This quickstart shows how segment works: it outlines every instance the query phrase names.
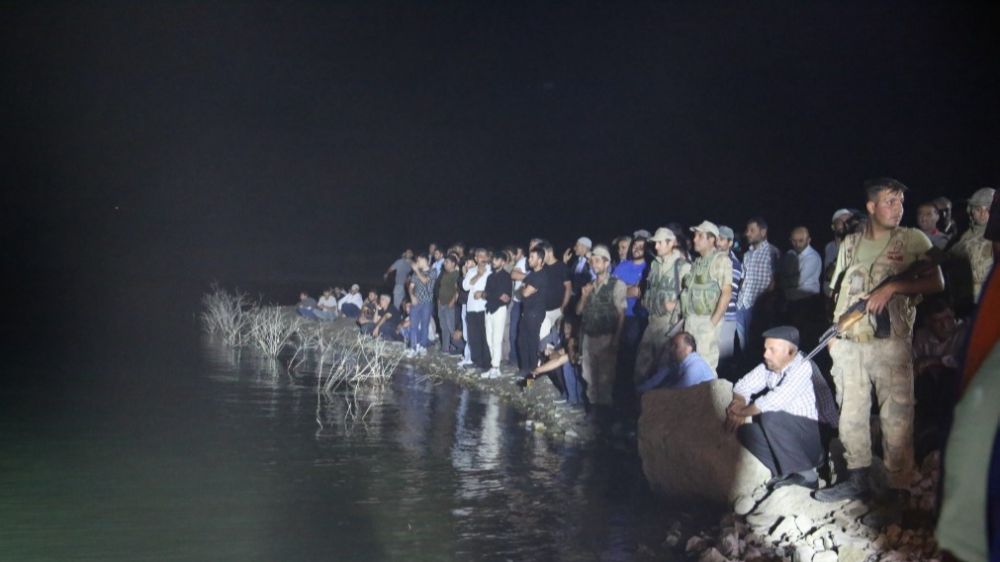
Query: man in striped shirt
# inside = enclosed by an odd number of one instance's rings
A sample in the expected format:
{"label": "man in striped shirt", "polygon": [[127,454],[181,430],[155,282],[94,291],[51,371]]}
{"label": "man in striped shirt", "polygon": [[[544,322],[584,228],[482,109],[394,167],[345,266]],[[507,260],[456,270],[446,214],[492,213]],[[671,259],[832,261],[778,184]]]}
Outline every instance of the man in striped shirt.
{"label": "man in striped shirt", "polygon": [[[732,290],[730,302],[724,314],[723,325],[719,341],[720,365],[733,356],[735,346],[737,319],[737,304],[743,276],[743,265],[732,249],[735,234],[731,227],[719,226],[719,237],[716,243],[717,250],[725,253],[729,256],[732,266]],[[746,348],[746,342],[741,340],[740,344],[742,348]]]}
{"label": "man in striped shirt", "polygon": [[764,361],[738,381],[733,389],[733,400],[727,408],[727,428],[736,433],[740,442],[771,471],[773,477],[768,484],[774,487],[797,485],[816,489],[819,483],[815,468],[822,463],[824,455],[819,426],[820,415],[817,406],[812,364],[798,352],[799,335],[796,327],[780,326],[764,332],[765,344]]}

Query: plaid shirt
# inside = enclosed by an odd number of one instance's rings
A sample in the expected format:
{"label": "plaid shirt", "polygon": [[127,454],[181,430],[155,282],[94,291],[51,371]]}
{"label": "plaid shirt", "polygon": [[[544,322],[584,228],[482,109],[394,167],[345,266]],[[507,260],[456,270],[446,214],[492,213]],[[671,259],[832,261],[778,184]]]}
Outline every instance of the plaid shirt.
{"label": "plaid shirt", "polygon": [[780,256],[777,248],[765,240],[755,248],[751,247],[743,256],[743,279],[738,298],[737,304],[740,309],[751,309],[759,296],[768,290],[774,278],[774,274]]}
{"label": "plaid shirt", "polygon": [[752,396],[766,390],[765,394],[752,401],[762,412],[782,411],[794,415],[818,421],[817,401],[812,377],[813,373],[811,362],[806,362],[800,352],[792,360],[781,373],[769,371],[763,362],[740,379],[733,388],[734,393],[743,396],[749,402]]}

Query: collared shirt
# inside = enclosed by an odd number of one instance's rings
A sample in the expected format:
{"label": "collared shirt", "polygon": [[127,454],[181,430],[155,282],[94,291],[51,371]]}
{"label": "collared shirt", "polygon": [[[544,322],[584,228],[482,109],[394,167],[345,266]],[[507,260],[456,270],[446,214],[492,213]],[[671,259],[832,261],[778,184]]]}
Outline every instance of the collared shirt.
{"label": "collared shirt", "polygon": [[423,274],[427,278],[427,282],[421,282],[418,276],[414,273],[411,278],[414,290],[413,290],[416,300],[415,304],[433,303],[434,289],[438,274],[434,269],[430,269]]}
{"label": "collared shirt", "polygon": [[647,380],[636,388],[641,393],[657,388],[685,388],[716,379],[716,373],[708,363],[696,352],[692,352],[679,364],[673,364],[660,368]]}
{"label": "collared shirt", "polygon": [[487,264],[485,274],[478,279],[474,284],[470,281],[479,273],[477,268],[470,269],[466,274],[462,284],[464,290],[468,291],[467,305],[466,312],[486,312],[486,298],[475,298],[475,294],[481,291],[485,291],[487,281],[492,271],[491,266]]}
{"label": "collared shirt", "polygon": [[363,305],[363,301],[362,297],[360,293],[349,293],[341,298],[338,304],[338,308],[342,307],[346,303],[354,304],[360,310]]}
{"label": "collared shirt", "polygon": [[731,297],[724,316],[725,320],[732,321],[736,319],[738,299],[743,277],[743,265],[733,250],[729,250],[729,255],[732,266],[732,278],[731,289],[732,287]]}
{"label": "collared shirt", "polygon": [[[525,257],[520,257],[513,266],[512,271],[518,270],[525,274],[529,273],[527,262]],[[513,285],[512,300],[515,302],[520,302],[519,290],[520,290],[523,284],[523,279],[521,280],[513,281]]]}
{"label": "collared shirt", "polygon": [[784,272],[784,291],[787,300],[792,301],[818,294],[820,290],[820,277],[822,269],[822,260],[817,251],[808,245],[800,254],[790,249],[786,255],[795,271]]}
{"label": "collared shirt", "polygon": [[817,401],[812,378],[813,372],[811,362],[805,361],[801,353],[797,353],[791,362],[780,372],[770,371],[763,362],[745,375],[734,385],[733,392],[742,396],[750,403],[752,396],[766,390],[767,392],[752,401],[762,412],[782,411],[794,415],[818,421]]}
{"label": "collared shirt", "polygon": [[765,239],[756,248],[752,247],[747,251],[743,258],[743,284],[740,291],[738,305],[740,309],[751,309],[759,297],[768,290],[774,278],[774,274],[779,257],[779,250]]}

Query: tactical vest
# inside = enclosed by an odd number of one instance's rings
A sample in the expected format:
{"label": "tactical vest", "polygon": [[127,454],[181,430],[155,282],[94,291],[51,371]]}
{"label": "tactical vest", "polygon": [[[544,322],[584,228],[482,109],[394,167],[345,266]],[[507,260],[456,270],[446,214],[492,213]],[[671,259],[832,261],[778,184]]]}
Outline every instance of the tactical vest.
{"label": "tactical vest", "polygon": [[983,285],[993,265],[992,242],[984,238],[985,225],[972,225],[962,236],[951,251],[967,260],[971,270],[972,280],[972,290],[973,302],[978,303]]}
{"label": "tactical vest", "polygon": [[[845,265],[833,318],[838,318],[851,306],[871,291],[886,278],[904,271],[912,264],[914,260],[906,261],[906,239],[909,228],[897,227],[890,234],[886,246],[873,262],[857,262],[857,256],[864,233],[849,234],[842,243]],[[891,337],[911,339],[913,331],[917,299],[897,293],[890,300],[887,306],[891,325]],[[868,313],[865,319],[856,323],[845,332],[844,337],[856,341],[868,341],[874,338],[875,330],[875,315]]]}
{"label": "tactical vest", "polygon": [[592,292],[584,308],[582,316],[582,329],[585,335],[596,336],[614,334],[617,328],[618,312],[614,302],[614,289],[620,280],[609,277],[608,281]]}
{"label": "tactical vest", "polygon": [[711,267],[716,259],[729,259],[728,255],[714,250],[711,254],[696,259],[689,274],[685,278],[685,288],[682,298],[683,312],[685,316],[709,316],[714,313],[722,293],[722,288],[719,282],[711,277]]}
{"label": "tactical vest", "polygon": [[642,303],[651,316],[659,317],[664,316],[678,316],[680,307],[676,307],[672,313],[665,310],[665,303],[679,300],[682,287],[682,281],[680,277],[680,268],[688,262],[678,252],[662,260],[657,259],[652,262],[650,272],[647,279],[647,286]]}

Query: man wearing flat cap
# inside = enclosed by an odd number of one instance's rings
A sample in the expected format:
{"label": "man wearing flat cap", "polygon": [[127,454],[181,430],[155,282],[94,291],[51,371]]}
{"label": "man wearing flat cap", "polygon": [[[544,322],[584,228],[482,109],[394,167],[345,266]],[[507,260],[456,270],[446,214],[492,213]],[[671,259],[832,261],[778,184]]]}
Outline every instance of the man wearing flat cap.
{"label": "man wearing flat cap", "polygon": [[822,383],[824,401],[818,407],[813,364],[798,352],[799,331],[791,326],[779,326],[764,332],[764,361],[741,378],[733,387],[733,400],[727,408],[727,429],[735,432],[740,442],[771,471],[773,477],[768,484],[773,487],[798,485],[814,489],[819,485],[816,469],[823,461],[824,451],[820,434],[820,420],[835,425],[835,406],[829,389]]}
{"label": "man wearing flat cap", "polygon": [[692,267],[677,248],[677,237],[673,231],[665,227],[660,227],[646,243],[647,248],[652,244],[656,257],[651,263],[642,300],[642,305],[648,313],[648,324],[639,344],[634,371],[634,383],[639,386],[651,375],[657,366],[657,362],[668,346],[670,335],[679,331],[681,316],[680,296],[682,289],[682,280]]}
{"label": "man wearing flat cap", "polygon": [[694,233],[694,250],[698,255],[689,272],[684,278],[681,300],[685,326],[685,330],[693,335],[702,356],[713,369],[718,368],[719,356],[719,341],[723,326],[723,319],[732,296],[732,265],[728,255],[716,249],[716,242],[719,236],[718,226],[708,221],[704,221],[691,229]]}

